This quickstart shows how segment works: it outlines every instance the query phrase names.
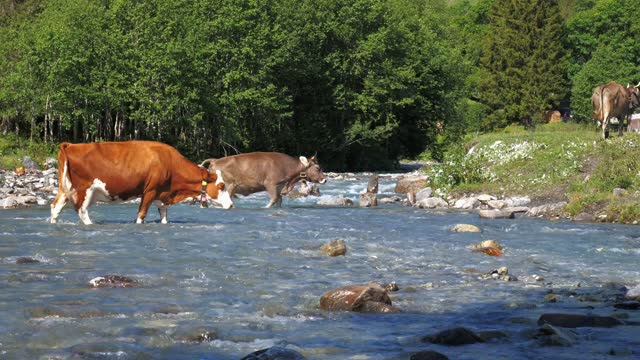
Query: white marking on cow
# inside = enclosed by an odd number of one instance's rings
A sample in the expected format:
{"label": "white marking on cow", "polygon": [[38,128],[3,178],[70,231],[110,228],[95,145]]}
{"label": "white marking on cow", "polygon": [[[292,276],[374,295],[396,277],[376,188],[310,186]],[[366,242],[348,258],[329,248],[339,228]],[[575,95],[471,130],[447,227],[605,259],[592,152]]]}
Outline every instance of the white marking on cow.
{"label": "white marking on cow", "polygon": [[153,202],[158,208],[158,210],[161,218],[161,222],[162,224],[166,224],[168,223],[167,218],[167,208],[160,200],[156,200]]}
{"label": "white marking on cow", "polygon": [[62,179],[59,180],[62,182],[62,188],[65,193],[69,193],[72,189],[72,185],[71,181],[70,176],[68,173],[68,162],[64,163]]}
{"label": "white marking on cow", "polygon": [[110,201],[109,193],[106,188],[106,184],[100,180],[96,178],[93,182],[91,186],[86,190],[84,200],[78,212],[79,216],[85,225],[92,224],[92,223],[88,215],[88,211],[87,210],[90,205],[98,201]]}
{"label": "white marking on cow", "polygon": [[[212,200],[215,203],[221,206],[225,209],[230,209],[233,205],[230,195],[226,188],[224,190],[220,190],[218,193],[217,199],[213,199],[207,195],[207,198]],[[216,169],[217,180],[216,181],[216,186],[224,182],[221,171]]]}

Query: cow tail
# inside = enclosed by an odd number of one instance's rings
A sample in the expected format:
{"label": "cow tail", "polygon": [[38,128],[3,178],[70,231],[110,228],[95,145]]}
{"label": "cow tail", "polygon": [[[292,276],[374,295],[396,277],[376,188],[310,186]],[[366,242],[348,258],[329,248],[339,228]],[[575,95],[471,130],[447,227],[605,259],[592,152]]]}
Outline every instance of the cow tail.
{"label": "cow tail", "polygon": [[60,144],[60,148],[58,154],[58,169],[59,177],[58,175],[59,187],[59,191],[63,191],[65,193],[69,193],[72,187],[71,180],[69,174],[69,166],[68,159],[66,151],[67,147],[72,144],[64,142]]}
{"label": "cow tail", "polygon": [[198,166],[202,167],[206,167],[205,166],[206,163],[210,163],[216,160],[216,158],[210,158],[205,160]]}

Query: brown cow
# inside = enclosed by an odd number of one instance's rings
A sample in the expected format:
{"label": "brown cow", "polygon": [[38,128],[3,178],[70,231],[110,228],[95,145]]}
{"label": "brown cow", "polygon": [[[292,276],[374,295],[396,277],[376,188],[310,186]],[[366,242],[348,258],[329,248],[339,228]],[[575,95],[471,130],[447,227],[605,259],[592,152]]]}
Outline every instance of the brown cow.
{"label": "brown cow", "polygon": [[167,207],[190,197],[201,197],[203,203],[207,201],[207,196],[227,210],[233,205],[220,172],[212,173],[186,159],[174,148],[163,143],[147,141],[130,141],[80,144],[62,143],[58,155],[59,177],[59,186],[58,193],[51,205],[51,223],[55,223],[66,201],[70,198],[83,224],[91,224],[87,209],[92,204],[98,201],[122,201],[142,197],[136,223],[142,223],[152,202],[158,207],[162,223],[167,223]]}
{"label": "brown cow", "polygon": [[281,206],[282,196],[290,192],[299,180],[304,179],[311,182],[322,184],[326,182],[325,176],[319,165],[315,155],[308,159],[302,155],[297,159],[285,154],[274,152],[255,152],[251,153],[240,154],[217,159],[208,159],[202,162],[201,167],[209,161],[209,171],[221,170],[224,175],[229,193],[233,198],[235,193],[246,195],[266,190],[269,194],[270,201],[265,208],[269,208],[273,205]]}
{"label": "brown cow", "polygon": [[628,115],[632,113],[634,109],[640,105],[640,95],[639,84],[635,86],[627,85],[626,88],[619,84],[614,82],[594,88],[592,95],[592,104],[594,116],[601,124],[602,128],[602,134],[603,138],[607,138],[609,134],[609,126],[612,118],[617,118],[620,123],[618,127],[619,129],[619,136],[622,136],[623,130],[622,124]]}

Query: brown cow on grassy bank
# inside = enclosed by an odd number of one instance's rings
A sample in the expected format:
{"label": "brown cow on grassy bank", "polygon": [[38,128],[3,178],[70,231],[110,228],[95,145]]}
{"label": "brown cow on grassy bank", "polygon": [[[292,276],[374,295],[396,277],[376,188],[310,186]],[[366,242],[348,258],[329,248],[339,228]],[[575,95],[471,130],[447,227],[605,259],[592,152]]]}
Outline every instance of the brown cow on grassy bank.
{"label": "brown cow on grassy bank", "polygon": [[609,127],[612,118],[616,118],[619,122],[619,136],[623,136],[623,124],[625,120],[632,113],[634,109],[640,105],[640,95],[639,84],[635,86],[627,85],[626,88],[615,82],[608,82],[610,83],[594,88],[591,99],[592,103],[594,117],[599,121],[602,127],[602,134],[603,138],[608,138],[609,134]]}

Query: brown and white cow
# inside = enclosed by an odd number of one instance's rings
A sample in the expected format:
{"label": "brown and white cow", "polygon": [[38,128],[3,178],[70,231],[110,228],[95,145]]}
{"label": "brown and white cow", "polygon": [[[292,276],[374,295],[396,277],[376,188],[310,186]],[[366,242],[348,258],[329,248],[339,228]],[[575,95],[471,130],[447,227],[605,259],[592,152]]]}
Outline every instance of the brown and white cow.
{"label": "brown and white cow", "polygon": [[226,209],[231,208],[233,204],[220,172],[211,173],[183,157],[176,149],[163,143],[147,141],[129,141],[125,142],[113,142],[78,144],[62,143],[58,152],[59,182],[58,194],[51,205],[51,223],[55,223],[66,202],[70,199],[84,224],[91,224],[87,209],[92,204],[98,201],[121,201],[142,197],[136,222],[142,223],[152,202],[158,207],[162,223],[167,223],[167,206],[177,203],[187,198],[200,196],[204,203],[209,198]]}
{"label": "brown and white cow", "polygon": [[220,170],[224,174],[228,192],[232,197],[236,194],[247,195],[266,190],[271,198],[266,208],[270,208],[272,205],[281,206],[282,196],[290,192],[299,180],[304,179],[311,182],[322,184],[326,182],[326,178],[318,163],[315,155],[308,159],[303,156],[296,158],[285,154],[274,152],[255,152],[235,155],[217,159],[208,159],[202,162],[200,166],[204,166],[208,161],[210,172]]}
{"label": "brown and white cow", "polygon": [[640,91],[639,89],[640,83],[634,87],[628,84],[626,88],[615,82],[609,82],[607,84],[594,88],[591,99],[592,103],[594,117],[599,121],[602,127],[602,134],[603,138],[607,138],[609,134],[609,126],[612,118],[617,118],[620,123],[618,127],[620,137],[623,133],[623,122],[633,111],[636,107],[640,106]]}

